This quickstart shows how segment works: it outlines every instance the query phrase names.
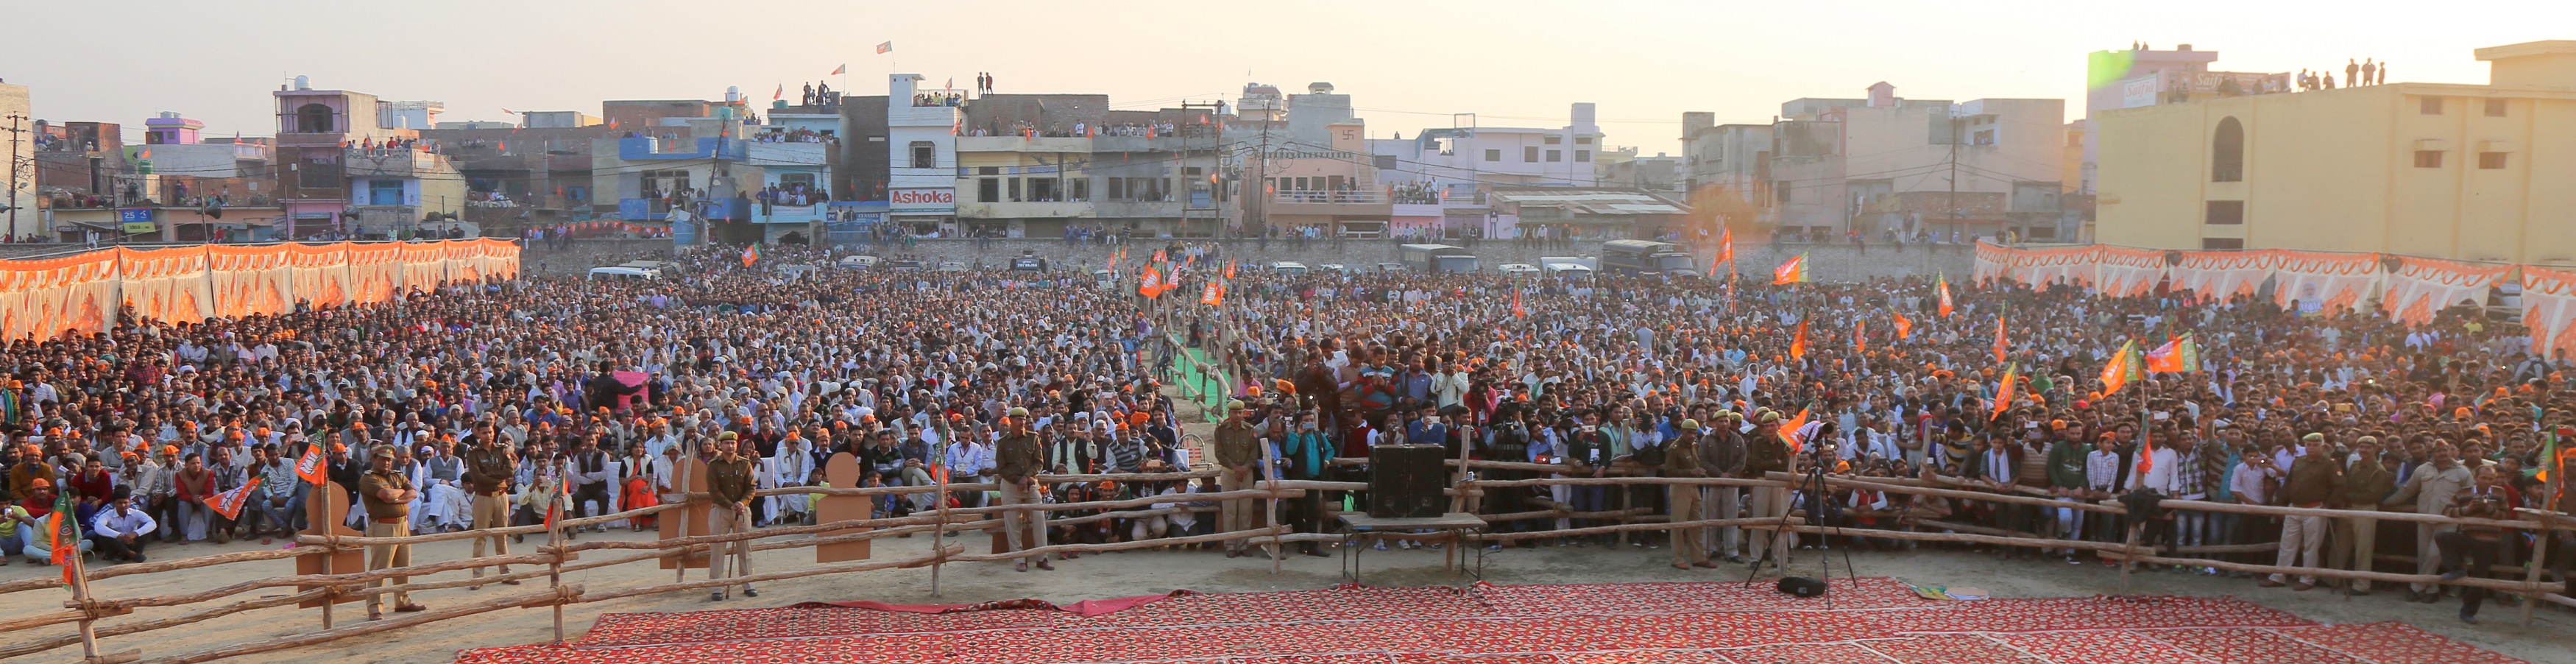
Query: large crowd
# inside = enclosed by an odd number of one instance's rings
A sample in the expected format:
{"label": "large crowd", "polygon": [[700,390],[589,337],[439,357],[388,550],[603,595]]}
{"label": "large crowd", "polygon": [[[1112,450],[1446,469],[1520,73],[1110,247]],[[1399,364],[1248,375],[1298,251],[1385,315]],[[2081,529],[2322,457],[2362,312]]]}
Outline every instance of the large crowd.
{"label": "large crowd", "polygon": [[[1366,498],[1316,490],[1270,515],[1255,501],[1201,501],[1179,495],[1247,487],[1257,478],[1358,479],[1363,469],[1331,462],[1383,443],[1436,444],[1477,459],[1554,465],[1478,470],[1479,478],[1633,475],[1755,477],[1806,470],[2076,501],[2153,498],[2511,518],[2515,508],[2568,509],[2537,477],[2573,430],[2562,364],[2533,356],[2521,327],[2467,308],[2412,329],[2372,315],[2308,316],[2257,300],[2160,291],[2143,299],[1925,280],[1785,286],[1627,275],[1580,281],[1417,273],[1280,275],[1242,265],[1217,307],[1178,293],[1147,301],[1133,290],[998,271],[910,272],[835,269],[825,251],[777,246],[750,261],[727,251],[682,258],[662,281],[533,280],[456,285],[386,304],[174,325],[130,319],[104,335],[10,342],[0,353],[0,462],[9,468],[0,547],[38,564],[75,549],[115,563],[203,540],[292,538],[317,490],[350,493],[351,522],[373,536],[524,525],[659,505],[684,457],[706,463],[717,531],[814,522],[811,497],[755,489],[820,484],[829,454],[854,453],[865,486],[993,482],[999,489],[877,499],[876,513],[896,517],[935,507],[1175,495],[1157,515],[1046,527],[1006,512],[1010,546],[1144,540],[1249,528],[1269,519],[1318,533]],[[1771,488],[1558,486],[1489,490],[1479,508],[1489,514],[1565,513],[1496,522],[1498,531],[1539,532],[1605,524],[1638,512],[1705,519],[1800,515],[1843,528],[1837,547],[1915,546],[1874,532],[1946,530],[2100,542],[2126,538],[2123,518],[2071,509],[1836,487],[1820,495]],[[2174,510],[2143,518],[2146,544],[2174,547],[2272,544],[2263,551],[2210,554],[2256,564],[2498,575],[2551,533]],[[1522,545],[1663,547],[1682,569],[1780,561],[1799,539],[1760,529],[1718,528],[1662,533],[1525,538]],[[1200,356],[1232,381],[1204,444],[1188,440],[1162,377]],[[2145,372],[2113,389],[2102,370],[2130,341],[2148,349],[2181,339],[2199,352],[2192,372]],[[1040,483],[1042,474],[1217,470],[1207,481]],[[2084,564],[2073,547],[2004,547],[1995,555]],[[62,509],[83,525],[81,542],[59,542],[49,518]],[[725,545],[717,574],[748,574],[747,547]],[[2575,540],[2558,530],[2547,566],[2563,578]],[[1169,246],[1167,257],[1204,256],[1192,278],[1223,273],[1212,252]],[[2254,582],[2309,590],[2318,578],[2272,575]],[[2489,593],[2454,587],[2470,620]],[[2439,602],[2444,585],[2412,584],[2407,599]],[[370,565],[404,565],[409,553],[382,546]],[[376,597],[400,612],[422,608],[398,593]],[[476,539],[476,555],[512,544],[497,536]],[[1031,555],[1014,566],[1051,568],[1057,557]],[[655,527],[646,517],[591,528]],[[1211,546],[1249,554],[1258,540]],[[2358,595],[2372,585],[2323,581]]]}

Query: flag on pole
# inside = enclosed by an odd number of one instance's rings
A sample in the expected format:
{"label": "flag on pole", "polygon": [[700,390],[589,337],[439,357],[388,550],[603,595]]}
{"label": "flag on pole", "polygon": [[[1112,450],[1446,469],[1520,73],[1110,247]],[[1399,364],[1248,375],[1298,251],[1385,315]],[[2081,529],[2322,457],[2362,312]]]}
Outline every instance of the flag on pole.
{"label": "flag on pole", "polygon": [[1228,279],[1236,278],[1236,271],[1237,261],[1230,258],[1223,271],[1223,276]]}
{"label": "flag on pole", "polygon": [[752,245],[747,246],[742,255],[742,260],[746,268],[752,266],[760,258],[760,254],[757,243]]}
{"label": "flag on pole", "polygon": [[1866,353],[1866,344],[1865,319],[1855,319],[1855,329],[1854,333],[1855,349],[1855,353],[1865,355]]}
{"label": "flag on pole", "polygon": [[953,75],[945,80],[943,87],[943,89],[954,89],[953,80],[954,82]]}
{"label": "flag on pole", "polygon": [[1802,359],[1806,353],[1806,343],[1808,331],[1808,321],[1801,320],[1790,345],[1789,354],[1792,359]]}
{"label": "flag on pole", "polygon": [[2142,437],[2138,453],[2138,461],[2135,467],[2136,472],[2142,474],[2149,472],[2154,467],[2153,456],[2152,436]]}
{"label": "flag on pole", "polygon": [[[1727,265],[1731,277],[1736,269],[1733,263],[1735,258],[1731,227],[1722,227],[1719,251],[1716,263]],[[1715,272],[1712,268],[1712,277]]]}
{"label": "flag on pole", "polygon": [[1513,293],[1512,313],[1518,318],[1526,318],[1527,312],[1522,302],[1522,296],[1519,290],[1515,289]]}
{"label": "flag on pole", "polygon": [[2017,379],[2017,364],[2009,365],[1997,393],[1992,410],[1989,416],[1990,421],[1998,418],[2009,409],[2014,398],[2015,386]]}
{"label": "flag on pole", "polygon": [[205,499],[205,504],[219,514],[228,519],[237,519],[245,507],[252,491],[256,490],[264,478],[253,476],[242,486]]}
{"label": "flag on pole", "polygon": [[1158,263],[1163,263],[1168,262],[1167,250],[1163,249],[1157,249],[1153,256],[1153,262]]}
{"label": "flag on pole", "polygon": [[1138,293],[1150,299],[1156,298],[1160,295],[1159,284],[1161,277],[1161,273],[1156,267],[1149,265],[1143,269]]}
{"label": "flag on pole", "polygon": [[2130,371],[2129,362],[2130,354],[2135,344],[2134,340],[2125,343],[2106,364],[2099,378],[2104,386],[2101,394],[2107,396],[2117,392],[2128,382]]}
{"label": "flag on pole", "polygon": [[2179,338],[2173,339],[2146,354],[2145,368],[2148,373],[2187,373],[2199,371],[2198,353],[2196,345],[2189,333]]}
{"label": "flag on pole", "polygon": [[1774,270],[1774,285],[1808,282],[1809,278],[1806,262],[1808,256],[1803,253],[1788,260]]}
{"label": "flag on pole", "polygon": [[884,54],[889,52],[892,50],[893,46],[891,41],[885,41],[876,46],[875,51],[879,54]]}
{"label": "flag on pole", "polygon": [[2009,345],[2007,335],[2006,322],[1999,313],[1996,328],[1996,334],[1993,349],[1997,362],[2001,363],[2007,361]]}
{"label": "flag on pole", "polygon": [[[836,67],[836,69],[831,72],[831,75],[840,75],[846,72],[846,64],[844,63]],[[880,53],[884,52],[880,49]]]}
{"label": "flag on pole", "polygon": [[1222,301],[1224,287],[1218,282],[1210,281],[1203,290],[1203,294],[1200,303],[1209,306],[1220,306]]}
{"label": "flag on pole", "polygon": [[773,100],[783,100],[783,94],[784,90],[783,83],[780,83],[773,95]]}
{"label": "flag on pole", "polygon": [[324,468],[325,452],[320,444],[309,445],[296,462],[294,470],[298,476],[308,482],[318,485],[326,482],[327,478]]}
{"label": "flag on pole", "polygon": [[555,499],[549,501],[544,518],[544,526],[549,531],[553,531],[558,520],[560,512],[560,506],[562,502],[559,496]]}
{"label": "flag on pole", "polygon": [[1803,407],[1797,415],[1784,422],[1781,428],[1783,440],[1789,444],[1793,453],[1802,452],[1806,434],[1803,430],[1811,417],[1811,410]]}
{"label": "flag on pole", "polygon": [[1940,317],[1946,318],[1952,315],[1954,308],[1951,293],[1946,281],[1946,274],[1938,275],[1936,286],[1938,301],[1938,307],[1937,312]]}
{"label": "flag on pole", "polygon": [[1912,325],[1911,321],[1900,312],[1892,312],[1896,331],[1899,341],[1910,340],[1910,332]]}

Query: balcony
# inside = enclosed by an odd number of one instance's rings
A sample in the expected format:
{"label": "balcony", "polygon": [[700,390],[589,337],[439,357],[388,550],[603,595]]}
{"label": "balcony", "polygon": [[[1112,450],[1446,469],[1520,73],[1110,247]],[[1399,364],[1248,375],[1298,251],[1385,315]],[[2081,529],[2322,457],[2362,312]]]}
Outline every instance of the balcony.
{"label": "balcony", "polygon": [[971,152],[1070,153],[1092,153],[1094,139],[1078,137],[1051,137],[1043,136],[1031,138],[1018,135],[1002,136],[956,136],[956,151],[963,153]]}
{"label": "balcony", "polygon": [[1175,218],[1183,215],[1182,202],[1172,201],[1109,200],[1097,202],[1094,206],[1096,215],[1100,218]]}
{"label": "balcony", "polygon": [[756,165],[790,165],[819,166],[827,163],[830,144],[822,143],[778,142],[750,142],[744,144],[747,162]]}
{"label": "balcony", "polygon": [[1384,193],[1373,190],[1292,190],[1275,192],[1268,196],[1266,204],[1268,213],[1276,215],[1359,215],[1379,217],[1391,216],[1394,208]]}
{"label": "balcony", "polygon": [[1094,217],[1093,203],[1088,202],[979,202],[959,201],[956,205],[957,217],[968,219],[1085,218]]}
{"label": "balcony", "polygon": [[619,159],[628,161],[720,160],[743,161],[746,157],[746,142],[739,139],[720,138],[660,137],[629,137],[618,139]]}
{"label": "balcony", "polygon": [[[1162,136],[1150,138],[1139,136],[1099,136],[1091,140],[1093,152],[1106,153],[1171,152],[1182,150],[1184,143],[1183,138]],[[1205,138],[1198,138],[1196,143],[1202,150],[1215,148],[1216,141]]]}
{"label": "balcony", "polygon": [[658,199],[625,198],[619,200],[618,210],[619,218],[628,221],[658,221],[669,220],[670,206]]}
{"label": "balcony", "polygon": [[375,178],[416,178],[448,169],[448,163],[443,155],[420,150],[397,148],[379,148],[373,149],[351,148],[343,151],[343,164],[346,177]]}
{"label": "balcony", "polygon": [[797,224],[821,222],[826,220],[827,205],[774,205],[763,206],[755,202],[752,206],[751,222],[766,224]]}

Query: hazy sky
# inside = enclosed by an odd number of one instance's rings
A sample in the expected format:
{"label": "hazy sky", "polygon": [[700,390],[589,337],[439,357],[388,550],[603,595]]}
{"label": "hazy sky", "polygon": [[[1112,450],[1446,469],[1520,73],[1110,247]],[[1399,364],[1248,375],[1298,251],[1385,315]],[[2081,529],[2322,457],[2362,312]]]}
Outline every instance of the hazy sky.
{"label": "hazy sky", "polygon": [[904,2],[772,0],[749,4],[639,0],[461,0],[397,3],[302,0],[108,0],[87,2],[14,2],[0,12],[0,80],[31,87],[38,118],[124,122],[130,140],[139,140],[142,120],[166,109],[205,121],[210,135],[273,134],[271,91],[293,74],[311,75],[315,87],[446,103],[445,120],[508,120],[502,109],[599,111],[601,99],[718,99],[729,84],[762,101],[784,82],[789,94],[847,62],[849,92],[883,94],[885,74],[898,70],[968,85],[977,71],[995,72],[1001,93],[1107,93],[1119,109],[1234,97],[1247,80],[1298,90],[1324,80],[1353,97],[1375,136],[1452,124],[1450,113],[1477,112],[1484,126],[1561,126],[1571,102],[1594,101],[1609,144],[1678,154],[1679,113],[1715,110],[1720,122],[1767,122],[1783,101],[1801,97],[1855,97],[1879,79],[1916,98],[2044,97],[2068,99],[2069,116],[2081,116],[2085,53],[2144,41],[2159,49],[2181,42],[2220,52],[2219,69],[2269,72],[2342,65],[2348,56],[2394,61],[2393,80],[2484,83],[2487,69],[2471,49],[2540,39],[2576,39],[2576,1],[2510,0],[2462,4],[2319,3],[2266,0],[2131,2],[1675,2],[1638,0],[1429,2],[936,1]]}

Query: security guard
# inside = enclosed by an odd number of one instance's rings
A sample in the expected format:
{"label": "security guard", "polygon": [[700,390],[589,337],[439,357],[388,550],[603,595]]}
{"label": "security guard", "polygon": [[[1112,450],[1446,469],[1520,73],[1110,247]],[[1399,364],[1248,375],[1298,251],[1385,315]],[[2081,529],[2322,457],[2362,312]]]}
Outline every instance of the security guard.
{"label": "security guard", "polygon": [[[371,450],[369,472],[361,477],[358,489],[368,520],[366,536],[374,538],[408,537],[410,503],[420,495],[407,476],[394,470],[395,452],[391,445],[376,445]],[[411,544],[372,544],[368,546],[367,569],[371,571],[411,566]],[[418,612],[427,608],[412,602],[407,592],[399,592],[371,595],[368,600],[367,611],[370,620],[381,619],[381,605],[390,598],[397,612]],[[407,575],[374,580],[369,587],[407,584]]]}

